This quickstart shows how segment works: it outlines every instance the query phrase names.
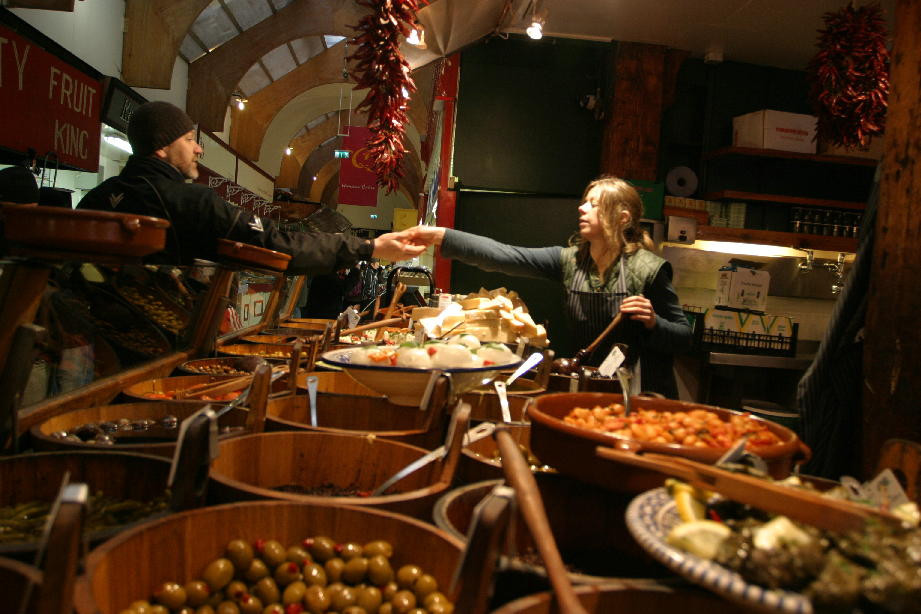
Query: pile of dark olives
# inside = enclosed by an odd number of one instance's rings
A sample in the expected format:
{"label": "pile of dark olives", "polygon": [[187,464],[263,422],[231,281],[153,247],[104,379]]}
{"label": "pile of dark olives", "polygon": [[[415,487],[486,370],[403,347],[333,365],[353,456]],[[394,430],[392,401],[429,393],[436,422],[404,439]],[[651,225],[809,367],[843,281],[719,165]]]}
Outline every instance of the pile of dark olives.
{"label": "pile of dark olives", "polygon": [[260,539],[251,544],[241,539],[228,542],[223,556],[212,561],[202,570],[201,578],[184,583],[166,582],[155,589],[150,601],[135,601],[120,614],[308,614],[321,613],[360,614],[443,614],[453,612],[455,607],[439,589],[436,579],[416,565],[403,565],[395,571],[391,565],[393,546],[380,539],[363,545],[353,542],[338,543],[327,536],[316,536],[286,548],[277,541]]}
{"label": "pile of dark olives", "polygon": [[178,429],[178,418],[174,415],[168,415],[156,420],[144,418],[134,420],[123,418],[116,420],[82,424],[66,431],[57,431],[52,433],[52,437],[72,442],[105,445],[114,445],[119,432],[123,433],[131,431],[148,431],[155,426],[159,426],[165,429]]}

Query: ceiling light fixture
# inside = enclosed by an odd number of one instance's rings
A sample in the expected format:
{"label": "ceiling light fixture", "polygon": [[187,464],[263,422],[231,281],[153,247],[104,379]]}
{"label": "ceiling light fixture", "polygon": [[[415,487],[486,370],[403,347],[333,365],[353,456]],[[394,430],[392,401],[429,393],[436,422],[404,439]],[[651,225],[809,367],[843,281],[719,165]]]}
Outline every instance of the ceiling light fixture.
{"label": "ceiling light fixture", "polygon": [[291,155],[291,154],[293,151],[292,147],[289,146],[285,148],[285,155]]}
{"label": "ceiling light fixture", "polygon": [[546,22],[546,11],[538,9],[541,0],[535,0],[530,7],[532,7],[530,19],[530,25],[526,28],[526,32],[529,37],[534,40],[538,40],[542,38],[543,34],[543,27]]}
{"label": "ceiling light fixture", "polygon": [[239,111],[243,111],[248,100],[240,93],[232,93],[232,98],[236,105]]}
{"label": "ceiling light fixture", "polygon": [[133,152],[129,142],[121,137],[112,135],[107,135],[103,137],[104,141],[113,146],[117,148],[130,154],[134,153]]}
{"label": "ceiling light fixture", "polygon": [[414,24],[409,36],[405,39],[407,43],[422,49],[426,48],[424,27],[420,24]]}

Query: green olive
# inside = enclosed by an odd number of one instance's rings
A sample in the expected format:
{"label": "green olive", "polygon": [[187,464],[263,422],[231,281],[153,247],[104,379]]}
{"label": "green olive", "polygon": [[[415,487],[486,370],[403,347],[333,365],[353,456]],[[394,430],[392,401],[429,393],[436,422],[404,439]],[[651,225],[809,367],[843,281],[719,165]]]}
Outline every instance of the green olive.
{"label": "green olive", "polygon": [[333,610],[340,611],[348,607],[356,604],[357,596],[355,588],[348,586],[343,586],[343,588],[331,597],[331,605]]}
{"label": "green olive", "polygon": [[195,612],[194,608],[193,608],[189,606],[184,606],[175,611],[175,614],[194,614]]}
{"label": "green olive", "polygon": [[399,587],[395,581],[390,581],[383,585],[382,594],[384,601],[388,602],[392,600],[393,596],[400,590]]}
{"label": "green olive", "polygon": [[295,581],[288,585],[284,590],[282,597],[282,602],[286,607],[288,604],[300,602],[303,598],[308,586],[302,581]]}
{"label": "green olive", "polygon": [[387,602],[382,604],[378,610],[378,614],[391,614],[394,612],[392,603]]}
{"label": "green olive", "polygon": [[312,557],[317,561],[322,563],[336,556],[334,540],[326,536],[318,536],[309,541],[308,550]]}
{"label": "green olive", "polygon": [[153,596],[155,601],[171,610],[179,609],[185,605],[187,598],[186,592],[182,585],[174,582],[167,582],[162,584],[154,591]]}
{"label": "green olive", "polygon": [[336,549],[339,553],[340,558],[346,561],[362,554],[363,549],[360,544],[353,542],[347,542],[337,546]]}
{"label": "green olive", "polygon": [[309,586],[303,598],[307,611],[313,614],[319,614],[327,611],[331,604],[331,599],[325,588],[318,585]]}
{"label": "green olive", "polygon": [[210,605],[206,604],[198,607],[195,611],[195,614],[215,614],[215,608]]}
{"label": "green olive", "polygon": [[428,594],[422,599],[422,603],[425,608],[430,609],[434,605],[440,603],[450,603],[447,597],[441,592],[436,590]]}
{"label": "green olive", "polygon": [[347,561],[342,571],[342,577],[344,582],[352,584],[359,584],[365,580],[369,566],[368,559],[360,556],[356,556]]}
{"label": "green olive", "polygon": [[218,606],[216,610],[216,614],[240,614],[239,608],[235,602],[231,601],[222,601]]}
{"label": "green olive", "polygon": [[262,578],[270,575],[270,571],[265,562],[258,558],[254,558],[249,567],[243,574],[245,579],[251,582],[255,582]]}
{"label": "green olive", "polygon": [[212,591],[206,582],[199,580],[193,580],[185,584],[184,588],[186,592],[187,599],[187,603],[191,606],[196,608],[207,603]]}
{"label": "green olive", "polygon": [[269,605],[264,608],[262,614],[285,614],[284,608],[278,603],[274,603]]}
{"label": "green olive", "polygon": [[304,547],[297,545],[292,545],[286,551],[286,560],[303,565],[304,564],[304,560],[310,558],[310,554]]}
{"label": "green olive", "polygon": [[454,610],[454,605],[449,601],[445,601],[441,602],[437,602],[426,608],[430,614],[453,614]]}
{"label": "green olive", "polygon": [[219,604],[224,601],[227,600],[223,591],[215,591],[211,593],[206,604],[216,609]]}
{"label": "green olive", "polygon": [[228,543],[225,549],[225,557],[231,561],[236,569],[241,570],[245,570],[249,568],[254,556],[253,548],[249,543],[241,539],[234,539]]}
{"label": "green olive", "polygon": [[423,574],[422,569],[416,565],[404,565],[397,571],[396,578],[397,584],[404,589],[410,589],[418,578]]}
{"label": "green olive", "polygon": [[393,611],[402,614],[406,613],[416,607],[417,600],[414,594],[408,590],[399,590],[390,601],[393,607]]}
{"label": "green olive", "polygon": [[438,589],[438,585],[436,579],[429,574],[424,573],[417,578],[412,589],[420,603],[425,597]]}
{"label": "green olive", "polygon": [[357,589],[357,599],[356,604],[364,609],[368,612],[377,612],[383,601],[382,593],[377,587],[371,586],[362,586]]}
{"label": "green olive", "polygon": [[222,589],[232,579],[234,572],[234,568],[232,562],[228,559],[222,557],[211,562],[205,569],[202,574],[202,578],[209,586],[214,591]]}
{"label": "green olive", "polygon": [[169,609],[165,606],[161,604],[152,604],[148,610],[149,614],[170,614]]}
{"label": "green olive", "polygon": [[376,586],[383,586],[392,581],[394,577],[394,573],[389,560],[383,555],[376,555],[368,559],[367,575],[370,582]]}
{"label": "green olive", "polygon": [[128,609],[133,610],[139,614],[146,614],[149,610],[151,604],[144,600],[138,600],[131,603]]}
{"label": "green olive", "polygon": [[391,544],[384,540],[376,540],[368,543],[363,547],[363,556],[370,558],[378,555],[382,555],[389,558],[393,555],[393,548]]}
{"label": "green olive", "polygon": [[225,588],[225,593],[230,600],[239,601],[244,595],[248,594],[248,586],[239,580],[233,580]]}
{"label": "green olive", "polygon": [[329,584],[325,587],[326,593],[332,600],[338,592],[342,590],[346,586],[341,582],[334,582]]}
{"label": "green olive", "polygon": [[324,563],[324,569],[326,572],[327,577],[330,582],[339,582],[342,576],[342,572],[345,566],[345,562],[341,558],[335,557],[330,559]]}
{"label": "green olive", "polygon": [[286,550],[278,541],[272,540],[268,540],[263,545],[260,553],[267,566],[274,569],[286,559]]}
{"label": "green olive", "polygon": [[304,566],[303,573],[304,581],[310,585],[315,585],[326,586],[328,582],[325,570],[322,566],[316,563],[312,563]]}
{"label": "green olive", "polygon": [[410,614],[428,614],[426,610],[423,608],[413,608],[407,613]]}
{"label": "green olive", "polygon": [[367,610],[356,605],[352,605],[354,606],[349,606],[342,610],[342,614],[368,614]]}
{"label": "green olive", "polygon": [[238,604],[241,614],[261,614],[263,608],[263,604],[259,598],[250,594],[245,594],[238,600]]}
{"label": "green olive", "polygon": [[286,561],[280,564],[275,570],[274,577],[279,586],[285,586],[296,580],[302,579],[301,569],[297,563]]}
{"label": "green olive", "polygon": [[281,600],[281,593],[274,579],[270,577],[265,577],[257,581],[252,590],[253,594],[258,597],[263,603],[272,604]]}

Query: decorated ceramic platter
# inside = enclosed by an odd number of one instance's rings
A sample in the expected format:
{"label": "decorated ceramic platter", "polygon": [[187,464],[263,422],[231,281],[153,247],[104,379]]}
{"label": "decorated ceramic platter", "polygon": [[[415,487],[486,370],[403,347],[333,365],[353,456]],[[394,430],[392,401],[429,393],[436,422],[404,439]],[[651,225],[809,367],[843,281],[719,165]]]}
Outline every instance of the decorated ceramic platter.
{"label": "decorated ceramic platter", "polygon": [[666,537],[673,527],[677,526],[681,521],[676,505],[665,488],[656,488],[634,498],[626,511],[626,523],[632,535],[651,556],[683,577],[721,595],[726,598],[750,608],[754,611],[796,614],[813,614],[812,603],[804,595],[778,590],[772,590],[749,583],[736,573],[718,564],[677,549],[666,542]]}

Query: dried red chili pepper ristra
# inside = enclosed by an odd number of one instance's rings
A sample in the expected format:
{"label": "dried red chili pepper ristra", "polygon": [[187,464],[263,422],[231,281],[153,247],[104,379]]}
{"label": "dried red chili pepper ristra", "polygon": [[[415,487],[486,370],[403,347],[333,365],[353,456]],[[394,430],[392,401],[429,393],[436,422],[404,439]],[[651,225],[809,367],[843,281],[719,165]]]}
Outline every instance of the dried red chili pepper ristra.
{"label": "dried red chili pepper ristra", "polygon": [[836,12],[826,13],[823,17],[825,29],[819,31],[818,45],[819,50],[807,67],[807,74],[810,84],[810,95],[817,118],[817,138],[844,147],[866,146],[871,136],[883,134],[889,89],[889,53],[886,47],[887,33],[881,7],[875,4],[861,7],[847,6]]}
{"label": "dried red chili pepper ristra", "polygon": [[356,89],[368,89],[368,94],[355,110],[367,109],[368,123],[372,136],[368,143],[370,166],[378,176],[378,183],[390,193],[397,189],[403,173],[400,163],[407,150],[404,144],[405,126],[409,120],[406,110],[410,96],[416,89],[408,64],[399,49],[400,39],[409,35],[409,24],[415,23],[419,0],[358,0],[358,4],[368,8],[372,11],[351,28],[357,32],[353,40],[359,47],[347,59],[353,62],[352,76],[356,82]]}

